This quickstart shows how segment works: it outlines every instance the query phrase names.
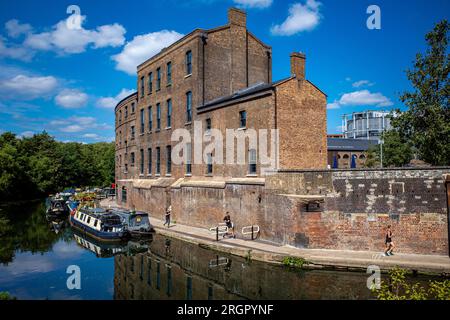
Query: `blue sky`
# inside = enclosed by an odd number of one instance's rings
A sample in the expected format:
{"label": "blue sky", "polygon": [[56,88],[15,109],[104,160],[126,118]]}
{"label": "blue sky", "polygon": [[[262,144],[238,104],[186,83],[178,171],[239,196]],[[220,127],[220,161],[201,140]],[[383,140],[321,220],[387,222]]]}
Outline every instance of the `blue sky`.
{"label": "blue sky", "polygon": [[[247,10],[247,23],[249,30],[273,48],[273,80],[289,76],[289,54],[293,51],[301,51],[307,54],[306,76],[328,95],[328,133],[339,133],[342,114],[366,109],[385,110],[402,106],[398,99],[399,93],[411,88],[404,71],[411,66],[416,53],[426,50],[424,36],[441,19],[450,18],[450,0],[413,0],[408,2],[399,0],[332,0],[199,0],[121,1],[115,0],[39,1],[0,1],[0,132],[9,131],[26,136],[45,129],[61,141],[80,141],[84,142],[111,141],[114,137],[114,103],[137,87],[133,67],[194,28],[212,28],[227,23],[227,7],[236,6]],[[381,10],[381,30],[369,30],[366,25],[368,5],[377,4]],[[82,19],[81,30],[70,30],[66,22],[68,5],[80,6]]]}

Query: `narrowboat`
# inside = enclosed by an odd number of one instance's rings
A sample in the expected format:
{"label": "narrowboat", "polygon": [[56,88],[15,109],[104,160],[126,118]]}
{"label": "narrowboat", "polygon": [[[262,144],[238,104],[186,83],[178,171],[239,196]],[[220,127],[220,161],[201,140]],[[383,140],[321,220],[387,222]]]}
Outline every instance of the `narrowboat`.
{"label": "narrowboat", "polygon": [[49,216],[54,216],[52,217],[59,216],[63,216],[69,213],[69,208],[65,199],[58,197],[53,197],[55,198],[51,198],[47,199],[47,205],[46,214]]}
{"label": "narrowboat", "polygon": [[123,241],[129,238],[130,234],[123,222],[121,216],[110,211],[100,208],[79,207],[77,208],[71,208],[70,222],[71,226],[81,232],[90,236],[95,239],[102,241],[117,242]]}
{"label": "narrowboat", "polygon": [[136,238],[150,237],[154,232],[154,227],[150,224],[149,217],[148,213],[140,211],[134,212],[136,211],[132,211],[120,210],[117,209],[112,211],[121,216],[123,222],[127,229],[130,233],[131,237]]}

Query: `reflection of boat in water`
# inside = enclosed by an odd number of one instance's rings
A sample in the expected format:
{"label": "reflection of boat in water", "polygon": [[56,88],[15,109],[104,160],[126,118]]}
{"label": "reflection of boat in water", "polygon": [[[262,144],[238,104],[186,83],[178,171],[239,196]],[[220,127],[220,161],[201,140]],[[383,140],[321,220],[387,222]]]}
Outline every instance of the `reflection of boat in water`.
{"label": "reflection of boat in water", "polygon": [[56,234],[58,234],[64,230],[68,225],[67,219],[64,217],[57,217],[50,215],[46,215],[46,218],[49,224],[51,230]]}
{"label": "reflection of boat in water", "polygon": [[88,235],[84,235],[78,230],[74,230],[74,237],[77,244],[82,247],[89,250],[94,253],[97,257],[106,258],[114,256],[118,254],[124,254],[130,256],[140,253],[148,252],[150,240],[137,242],[138,241],[126,241],[115,243],[107,243],[99,241],[93,238]]}
{"label": "reflection of boat in water", "polygon": [[74,202],[69,204],[71,209],[70,222],[71,226],[85,234],[87,234],[96,239],[101,241],[118,242],[128,239],[130,235],[122,220],[121,216],[113,212],[101,208],[77,207],[77,204]]}

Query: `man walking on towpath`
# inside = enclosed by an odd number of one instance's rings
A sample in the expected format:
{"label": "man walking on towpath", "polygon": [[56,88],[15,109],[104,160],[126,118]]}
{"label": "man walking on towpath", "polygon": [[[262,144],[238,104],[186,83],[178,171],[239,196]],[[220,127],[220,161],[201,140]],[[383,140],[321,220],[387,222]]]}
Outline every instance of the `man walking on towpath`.
{"label": "man walking on towpath", "polygon": [[171,212],[172,211],[171,204],[166,210],[165,217],[165,221],[164,225],[168,224],[167,225],[167,227],[170,228]]}

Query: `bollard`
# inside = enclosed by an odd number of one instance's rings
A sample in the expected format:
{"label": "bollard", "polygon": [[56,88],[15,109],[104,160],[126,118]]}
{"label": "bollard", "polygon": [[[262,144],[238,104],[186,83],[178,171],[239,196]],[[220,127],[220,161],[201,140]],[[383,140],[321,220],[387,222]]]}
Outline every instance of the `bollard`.
{"label": "bollard", "polygon": [[253,242],[254,239],[254,227],[252,224],[251,229],[251,238]]}
{"label": "bollard", "polygon": [[217,225],[216,230],[216,241],[219,241],[219,228]]}

